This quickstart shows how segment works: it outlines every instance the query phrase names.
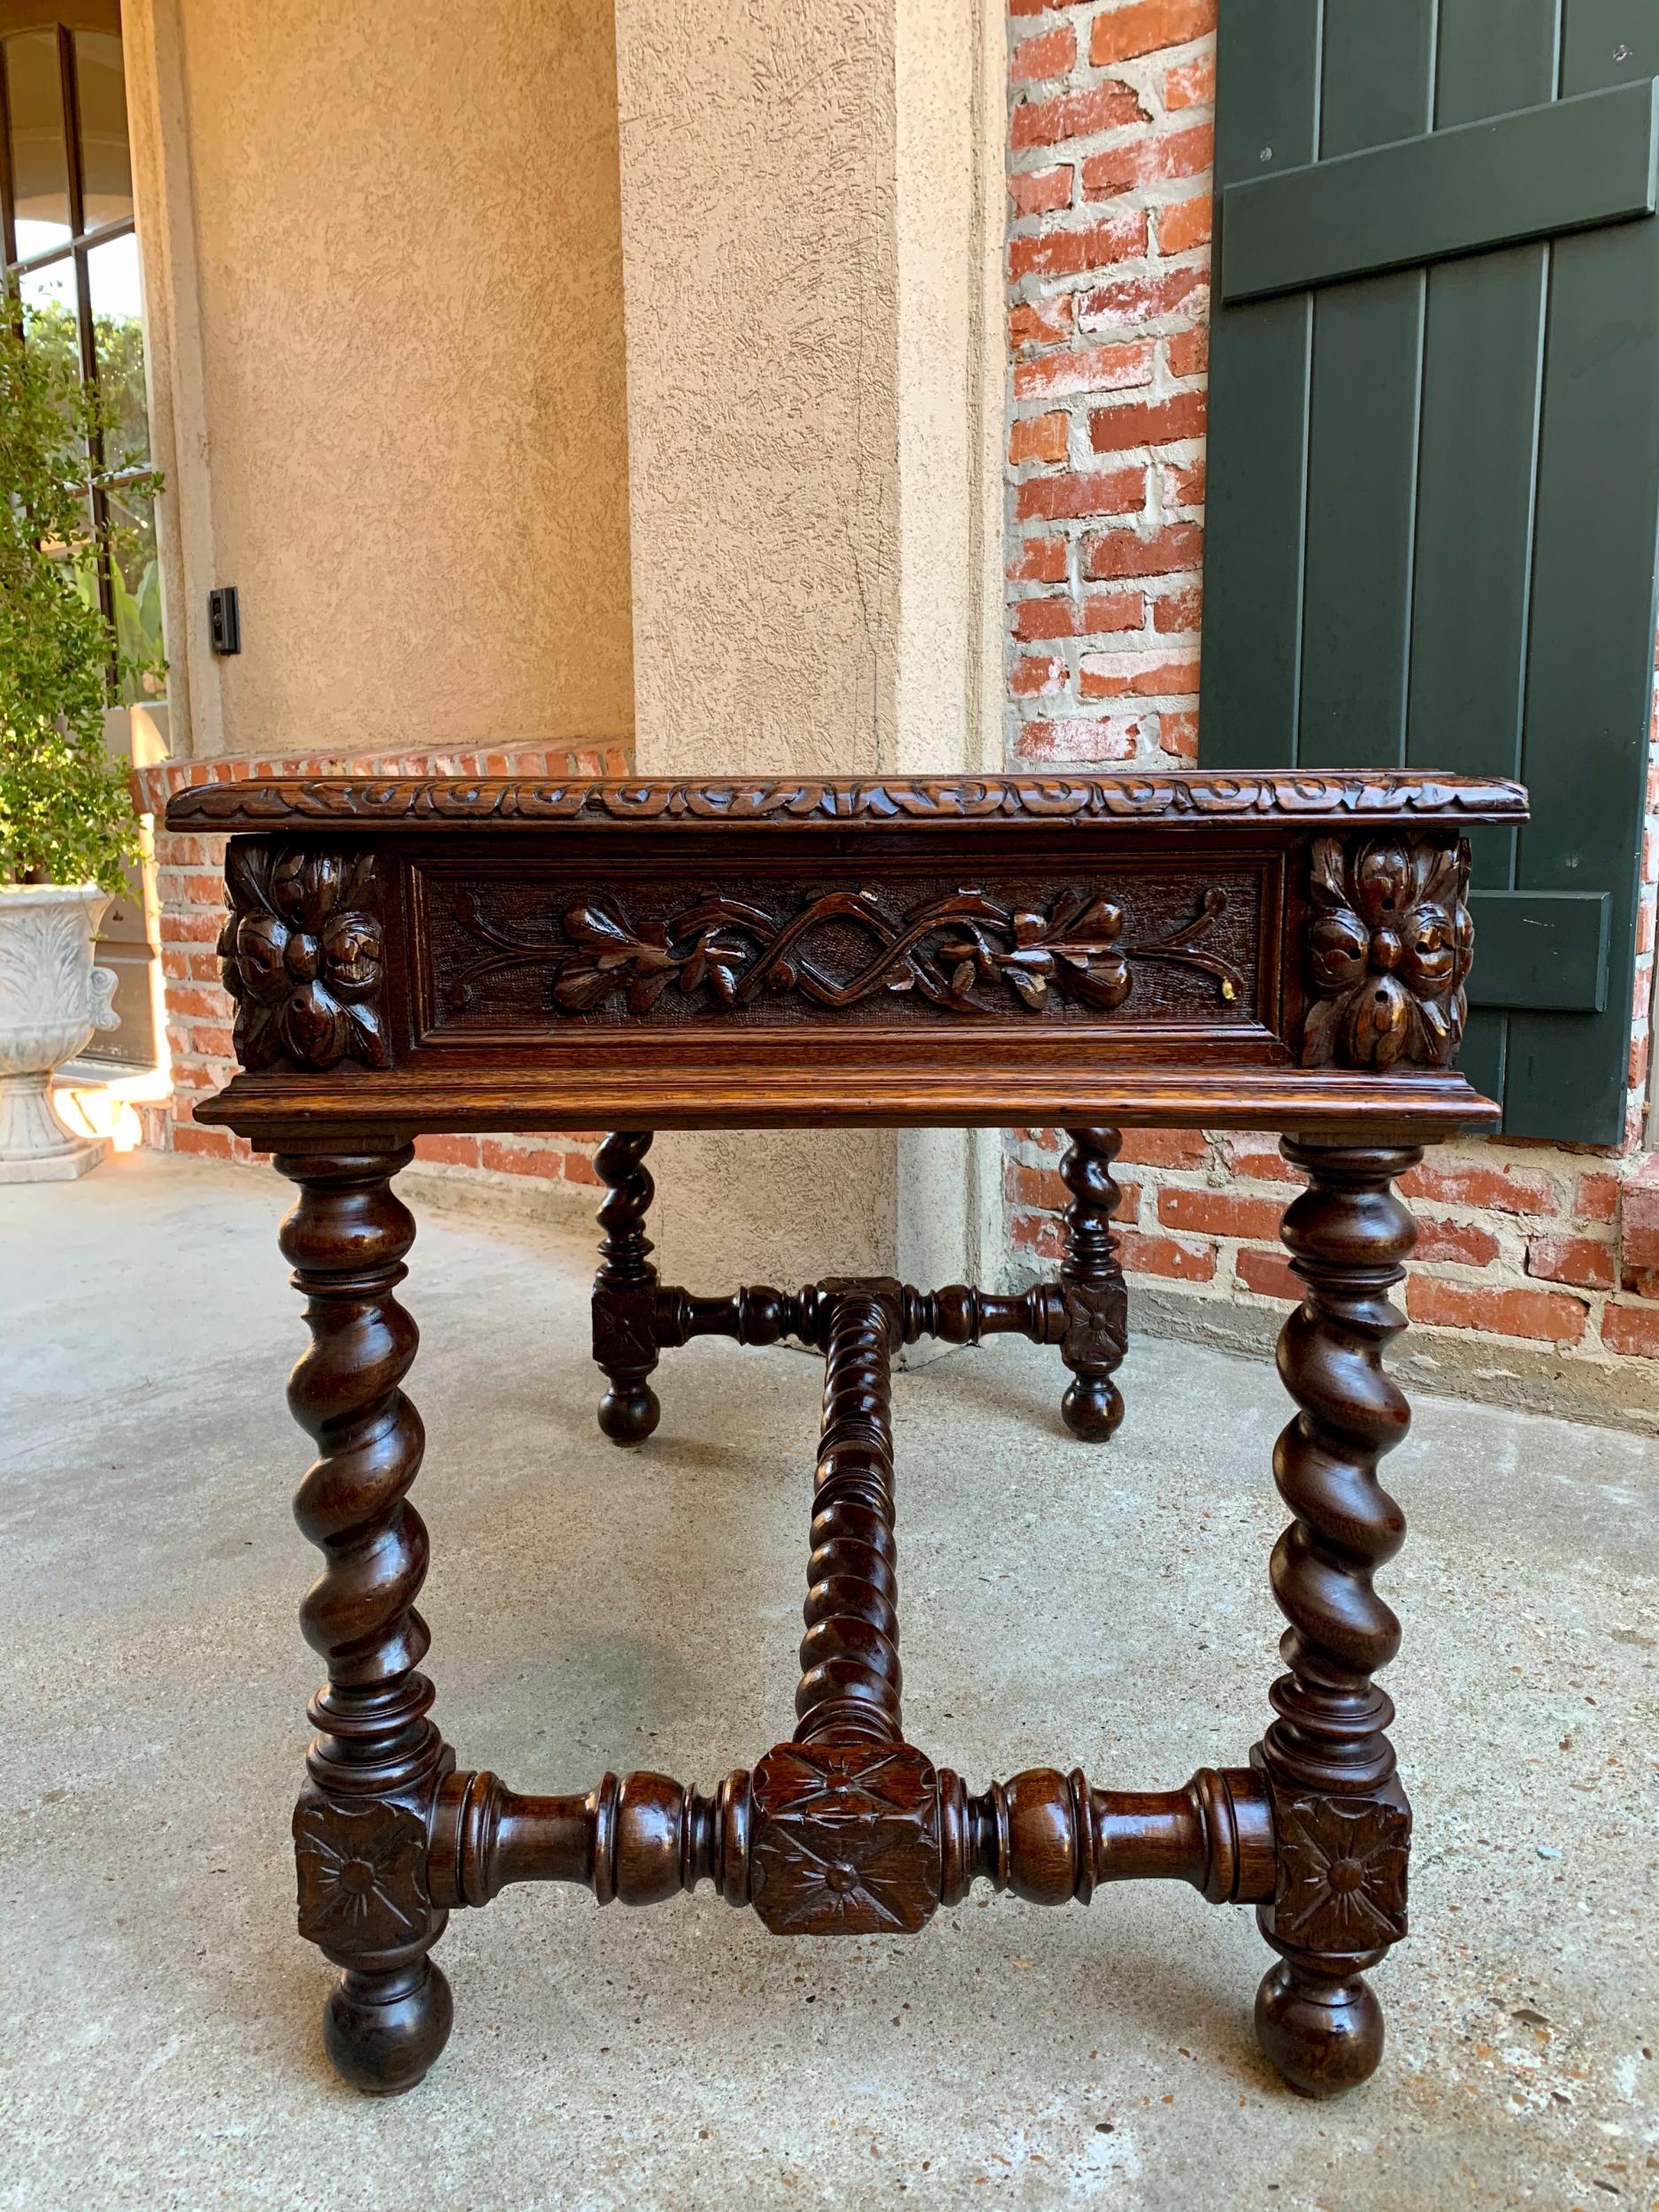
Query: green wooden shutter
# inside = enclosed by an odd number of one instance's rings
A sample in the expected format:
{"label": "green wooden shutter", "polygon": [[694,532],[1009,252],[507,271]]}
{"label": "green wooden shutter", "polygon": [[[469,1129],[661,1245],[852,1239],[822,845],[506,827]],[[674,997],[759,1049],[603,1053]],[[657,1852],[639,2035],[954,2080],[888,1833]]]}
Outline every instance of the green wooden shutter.
{"label": "green wooden shutter", "polygon": [[1215,287],[1200,758],[1215,768],[1394,765],[1520,776],[1532,793],[1529,826],[1475,831],[1476,1006],[1461,1064],[1503,1107],[1508,1134],[1613,1144],[1624,1132],[1647,736],[1654,680],[1659,503],[1659,221],[1655,221],[1659,12],[1652,0],[1220,0]]}

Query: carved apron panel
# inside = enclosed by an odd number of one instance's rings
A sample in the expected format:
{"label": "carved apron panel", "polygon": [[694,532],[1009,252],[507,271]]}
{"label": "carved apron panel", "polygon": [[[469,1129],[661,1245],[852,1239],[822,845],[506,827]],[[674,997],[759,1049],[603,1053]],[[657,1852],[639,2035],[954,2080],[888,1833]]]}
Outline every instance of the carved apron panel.
{"label": "carved apron panel", "polygon": [[567,1032],[603,1026],[773,1025],[838,1020],[879,1025],[1196,1020],[1248,1023],[1256,1020],[1264,872],[1259,864],[1223,864],[1199,887],[1180,870],[1124,867],[1108,878],[1098,862],[1087,870],[1041,870],[981,884],[962,871],[834,882],[758,873],[701,890],[685,876],[641,872],[613,882],[503,872],[484,878],[436,864],[419,871],[428,926],[427,1036],[434,1041],[493,1031]]}

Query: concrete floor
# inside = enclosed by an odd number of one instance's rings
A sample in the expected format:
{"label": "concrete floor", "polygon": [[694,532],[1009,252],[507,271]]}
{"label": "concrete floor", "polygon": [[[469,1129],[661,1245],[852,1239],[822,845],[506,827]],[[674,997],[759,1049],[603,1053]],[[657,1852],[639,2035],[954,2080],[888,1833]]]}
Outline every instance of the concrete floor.
{"label": "concrete floor", "polygon": [[[319,2055],[316,2016],[331,1970],[295,1936],[288,1829],[315,1670],[293,1623],[313,1562],[287,1509],[305,1450],[280,1395],[302,1328],[271,1234],[287,1194],[269,1174],[133,1158],[73,1186],[0,1193],[4,1409],[0,1434],[0,2205],[40,2212],[169,2208],[680,2208],[1093,2203],[1156,2212],[1445,2212],[1448,2207],[1651,2207],[1659,2197],[1658,1443],[1448,1402],[1427,1402],[1389,1473],[1414,1530],[1386,1586],[1406,1621],[1397,1740],[1418,1815],[1411,1939],[1376,1977],[1391,2023],[1383,2071],[1341,2106],[1310,2107],[1281,2090],[1253,2053],[1248,2006],[1266,1955],[1249,1917],[1156,1886],[1102,1893],[1089,1911],[1046,1912],[983,1894],[910,1942],[779,1941],[709,1897],[601,1915],[583,1892],[520,1890],[453,1921],[441,1949],[457,2009],[447,2056],[412,2097],[374,2105],[339,2086]],[[588,1787],[606,1766],[655,1765],[707,1785],[788,1731],[818,1367],[806,1357],[704,1342],[664,1361],[664,1426],[643,1454],[624,1455],[597,1437],[585,1340],[586,1243],[556,1233],[428,1216],[405,1295],[426,1336],[411,1385],[431,1436],[419,1495],[434,1540],[426,1599],[441,1718],[462,1755],[526,1789]],[[1130,1421],[1112,1448],[1087,1450],[1057,1432],[1055,1357],[1005,1340],[898,1381],[909,1730],[971,1778],[1081,1760],[1094,1780],[1146,1786],[1240,1757],[1261,1724],[1277,1627],[1263,1568],[1281,1515],[1265,1471],[1284,1403],[1271,1370],[1179,1343],[1141,1342],[1125,1371]]]}

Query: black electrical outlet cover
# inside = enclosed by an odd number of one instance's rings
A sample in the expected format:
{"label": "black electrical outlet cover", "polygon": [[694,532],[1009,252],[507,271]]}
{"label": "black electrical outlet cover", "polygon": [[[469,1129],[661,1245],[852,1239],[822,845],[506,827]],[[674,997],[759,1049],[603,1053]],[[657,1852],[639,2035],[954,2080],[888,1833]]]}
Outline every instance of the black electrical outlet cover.
{"label": "black electrical outlet cover", "polygon": [[227,656],[239,654],[241,648],[238,588],[233,586],[211,589],[208,597],[211,649],[216,655]]}

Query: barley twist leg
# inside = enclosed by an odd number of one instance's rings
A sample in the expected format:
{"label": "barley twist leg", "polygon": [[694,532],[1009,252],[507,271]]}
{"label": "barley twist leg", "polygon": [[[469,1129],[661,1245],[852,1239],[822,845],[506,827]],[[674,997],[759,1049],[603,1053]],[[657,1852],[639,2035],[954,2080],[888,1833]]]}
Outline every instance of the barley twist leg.
{"label": "barley twist leg", "polygon": [[394,2094],[414,2086],[442,2049],[452,2021],[449,1985],[427,1955],[447,1919],[430,1901],[426,1832],[433,1799],[452,1758],[428,1715],[434,1690],[419,1668],[430,1638],[415,1602],[426,1571],[427,1532],[406,1495],[420,1464],[425,1440],[419,1417],[400,1386],[414,1356],[419,1333],[395,1295],[415,1225],[389,1184],[411,1155],[407,1146],[390,1151],[278,1156],[275,1165],[299,1186],[299,1200],[279,1233],[313,1339],[288,1383],[289,1408],[319,1449],[295,1500],[299,1527],[324,1552],[325,1568],[301,1609],[303,1635],[326,1661],[328,1678],[309,1709],[319,1733],[308,1754],[309,1779],[294,1815],[301,1932],[345,1970],[326,2001],[323,2038],[332,2062],[348,2081],[370,2094]]}
{"label": "barley twist leg", "polygon": [[1126,1351],[1126,1292],[1112,1224],[1123,1195],[1110,1168],[1123,1140],[1117,1128],[1071,1128],[1060,1173],[1071,1197],[1064,1213],[1064,1249],[1060,1278],[1066,1324],[1060,1356],[1073,1376],[1062,1401],[1063,1417],[1073,1434],[1086,1440],[1106,1440],[1116,1432],[1124,1416],[1124,1402],[1113,1378]]}
{"label": "barley twist leg", "polygon": [[1391,1185],[1422,1156],[1417,1148],[1308,1139],[1285,1141],[1285,1156],[1309,1173],[1310,1186],[1289,1204],[1281,1232],[1306,1293],[1280,1334],[1279,1371],[1300,1409],[1275,1447],[1275,1480],[1294,1517],[1271,1556],[1271,1586],[1288,1625],[1279,1647],[1286,1670],[1270,1693],[1276,1717],[1253,1755],[1271,1788],[1278,1864],[1275,1898],[1259,1909],[1262,1930],[1281,1958],[1263,1982],[1256,2010],[1263,2051],[1293,2086],[1311,2096],[1333,2096],[1367,2078],[1379,2062],[1385,2037],[1380,2007],[1363,1976],[1406,1932],[1406,1875],[1410,1816],[1386,1732],[1394,1706],[1371,1676],[1396,1655],[1400,1624],[1372,1586],[1373,1572],[1396,1553],[1404,1537],[1403,1513],[1377,1480],[1378,1461],[1405,1435],[1410,1414],[1403,1394],[1382,1370],[1382,1351],[1405,1322],[1386,1294],[1401,1280],[1416,1228]]}
{"label": "barley twist leg", "polygon": [[602,1261],[592,1292],[593,1356],[610,1382],[596,1416],[603,1433],[622,1447],[641,1443],[654,1432],[660,1419],[660,1404],[648,1379],[658,1362],[656,1330],[657,1271],[649,1257],[653,1247],[643,1227],[656,1187],[643,1160],[653,1141],[650,1132],[625,1131],[608,1134],[595,1151],[595,1168],[609,1189],[598,1210]]}

